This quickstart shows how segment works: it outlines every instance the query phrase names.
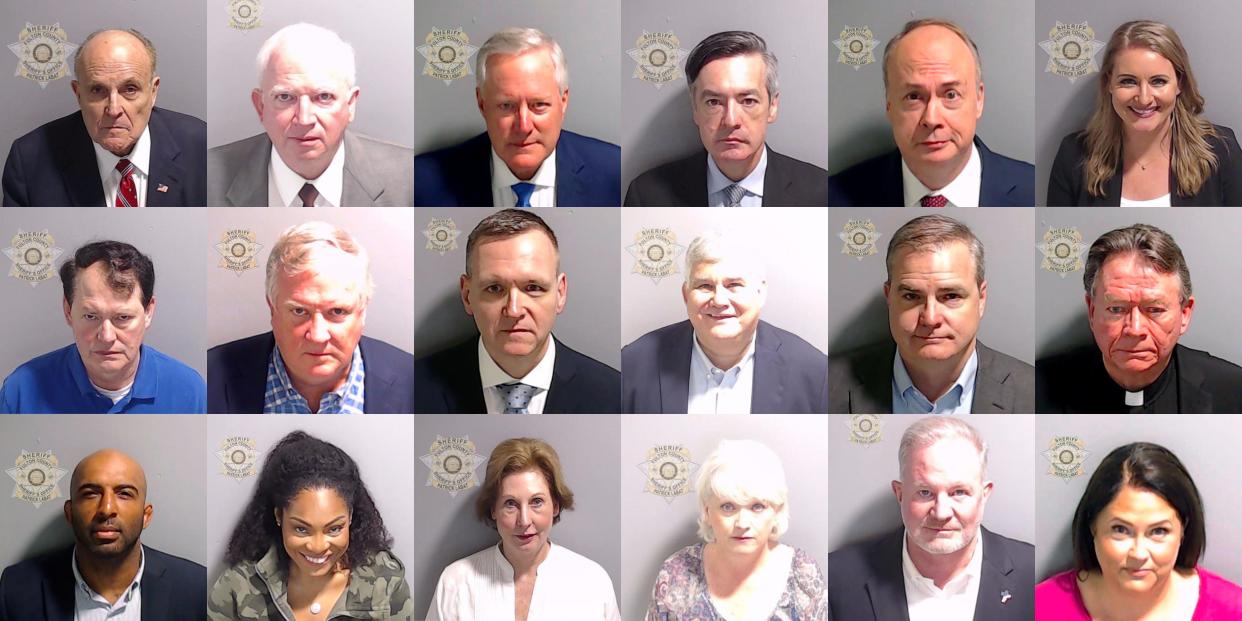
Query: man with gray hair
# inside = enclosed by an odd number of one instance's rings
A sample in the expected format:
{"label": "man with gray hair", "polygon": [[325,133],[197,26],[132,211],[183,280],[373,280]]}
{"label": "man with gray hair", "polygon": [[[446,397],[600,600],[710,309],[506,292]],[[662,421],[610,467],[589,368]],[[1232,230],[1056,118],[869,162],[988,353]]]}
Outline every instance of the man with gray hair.
{"label": "man with gray hair", "polygon": [[1088,321],[1095,342],[1037,361],[1038,413],[1236,413],[1242,410],[1242,367],[1177,342],[1189,328],[1196,301],[1187,262],[1172,235],[1152,225],[1137,224],[1103,233],[1089,249],[1083,279]]}
{"label": "man with gray hair", "polygon": [[208,352],[208,413],[345,414],[413,412],[413,355],[384,342],[361,335],[373,289],[368,252],[347,231],[332,224],[314,221],[288,227],[274,243],[266,265],[267,300],[272,331],[213,347]]}
{"label": "man with gray hair", "polygon": [[620,147],[562,129],[569,99],[569,80],[565,57],[560,45],[550,36],[534,28],[508,27],[492,35],[478,51],[476,59],[476,103],[486,125],[486,131],[460,144],[417,156],[415,160],[415,206],[573,207],[616,206],[620,204]]}
{"label": "man with gray hair", "polygon": [[685,64],[692,114],[704,150],[647,171],[632,181],[626,195],[625,206],[703,206],[726,207],[796,206],[826,206],[828,198],[828,173],[820,167],[779,154],[766,145],[766,127],[777,120],[780,94],[777,59],[760,36],[748,31],[725,31],[708,36],[691,51]]}
{"label": "man with gray hair", "polygon": [[987,478],[988,448],[975,429],[958,418],[942,416],[919,419],[904,431],[899,447],[899,479],[891,482],[892,491],[899,505],[902,527],[873,540],[850,544],[828,555],[829,617],[840,619],[872,619],[876,621],[937,621],[946,620],[1031,621],[1034,617],[1034,546],[992,532],[982,526],[986,505],[995,484]]}
{"label": "man with gray hair", "polygon": [[283,27],[264,42],[256,57],[258,87],[251,92],[251,102],[265,133],[211,149],[208,155],[208,206],[268,207],[323,207],[412,206],[413,194],[410,161],[413,150],[359,134],[348,129],[354,118],[361,87],[357,86],[354,49],[333,31],[312,24],[300,23]]}
{"label": "man with gray hair", "polygon": [[622,349],[622,410],[631,413],[749,414],[754,413],[824,413],[828,404],[826,355],[799,337],[759,319],[768,294],[763,262],[755,249],[735,237],[709,231],[693,240],[686,254],[685,279],[681,289],[688,319],[645,334]]}

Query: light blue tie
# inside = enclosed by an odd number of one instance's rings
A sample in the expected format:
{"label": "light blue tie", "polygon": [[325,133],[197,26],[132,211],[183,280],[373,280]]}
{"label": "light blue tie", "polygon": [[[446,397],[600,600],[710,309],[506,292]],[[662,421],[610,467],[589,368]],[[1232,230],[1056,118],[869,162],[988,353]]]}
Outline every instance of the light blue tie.
{"label": "light blue tie", "polygon": [[519,182],[511,186],[517,197],[515,207],[531,207],[530,199],[537,185],[526,182]]}
{"label": "light blue tie", "polygon": [[731,184],[724,189],[725,195],[725,207],[739,207],[742,199],[746,196],[747,192],[744,188],[737,184]]}
{"label": "light blue tie", "polygon": [[529,414],[529,404],[536,391],[536,387],[521,383],[511,383],[497,386],[505,400],[506,409],[503,414]]}

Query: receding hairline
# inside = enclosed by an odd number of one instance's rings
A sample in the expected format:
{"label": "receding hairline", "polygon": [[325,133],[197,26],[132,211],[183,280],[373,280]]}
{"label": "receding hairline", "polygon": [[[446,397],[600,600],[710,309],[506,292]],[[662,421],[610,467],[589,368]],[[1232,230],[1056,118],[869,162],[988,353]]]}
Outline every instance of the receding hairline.
{"label": "receding hairline", "polygon": [[73,67],[75,80],[81,77],[84,60],[87,55],[87,48],[101,39],[120,34],[124,35],[134,43],[134,48],[141,50],[147,57],[149,74],[148,79],[152,80],[156,78],[157,57],[154,52],[154,44],[148,39],[144,40],[145,35],[140,36],[130,30],[110,28],[96,31],[88,35],[86,39],[78,49],[74,55]]}
{"label": "receding hairline", "polygon": [[[529,228],[510,234],[501,233],[481,235],[477,237],[467,257],[467,267],[469,268],[472,262],[477,262],[480,248],[487,244],[518,238],[533,233],[539,233],[551,249],[556,262],[556,277],[560,276],[560,258],[558,244],[554,243],[552,238],[543,228],[536,226],[530,226]],[[469,277],[477,276],[477,269],[469,269]]]}
{"label": "receding hairline", "polygon": [[886,46],[882,69],[885,90],[887,91],[889,86],[888,81],[892,78],[890,64],[897,51],[910,35],[918,31],[930,28],[937,28],[952,36],[952,38],[965,47],[969,53],[975,69],[976,84],[973,86],[977,89],[983,84],[982,63],[977,46],[961,26],[945,20],[930,20],[925,23],[920,23],[896,35]]}

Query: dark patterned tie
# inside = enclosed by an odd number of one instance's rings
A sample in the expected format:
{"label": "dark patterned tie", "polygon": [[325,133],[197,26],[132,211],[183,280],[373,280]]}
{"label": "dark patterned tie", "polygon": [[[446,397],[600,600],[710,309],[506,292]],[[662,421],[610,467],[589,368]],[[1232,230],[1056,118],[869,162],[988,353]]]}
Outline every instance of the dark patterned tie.
{"label": "dark patterned tie", "polygon": [[928,194],[920,199],[920,204],[922,207],[939,208],[944,208],[948,203],[947,198],[942,195],[936,195]]}
{"label": "dark patterned tie", "polygon": [[126,159],[121,159],[116,166],[116,170],[120,173],[121,177],[115,203],[115,207],[139,207],[136,191],[136,186],[133,177],[134,166],[130,160]]}
{"label": "dark patterned tie", "polygon": [[304,183],[298,195],[302,202],[302,207],[314,207],[319,194],[315,186],[309,183]]}
{"label": "dark patterned tie", "polygon": [[725,195],[725,207],[738,207],[745,196],[747,191],[738,184],[731,184],[724,189]]}

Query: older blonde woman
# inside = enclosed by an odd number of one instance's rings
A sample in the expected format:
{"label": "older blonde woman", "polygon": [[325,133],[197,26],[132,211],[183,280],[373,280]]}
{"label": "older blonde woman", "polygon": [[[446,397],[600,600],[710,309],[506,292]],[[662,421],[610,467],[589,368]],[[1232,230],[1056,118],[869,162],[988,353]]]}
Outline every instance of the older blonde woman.
{"label": "older blonde woman", "polygon": [[646,621],[716,621],[733,620],[792,621],[827,620],[826,588],[823,576],[810,554],[779,542],[789,525],[788,492],[782,463],[771,449],[755,441],[722,441],[702,466],[697,482],[700,513],[698,520],[701,542],[685,547],[664,561],[657,577],[646,617]]}

